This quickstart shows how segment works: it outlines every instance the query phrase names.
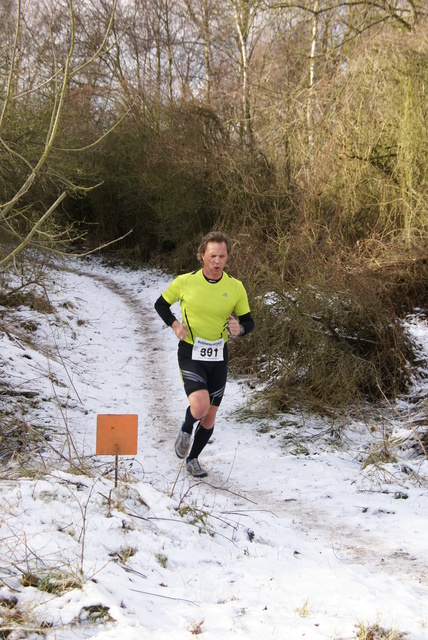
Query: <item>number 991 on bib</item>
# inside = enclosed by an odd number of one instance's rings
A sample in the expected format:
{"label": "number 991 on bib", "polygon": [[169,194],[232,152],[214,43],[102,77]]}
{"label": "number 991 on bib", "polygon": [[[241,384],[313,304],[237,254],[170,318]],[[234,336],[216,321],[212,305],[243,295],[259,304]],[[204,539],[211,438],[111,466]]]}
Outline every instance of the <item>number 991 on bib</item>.
{"label": "number 991 on bib", "polygon": [[224,352],[224,339],[222,338],[216,341],[210,341],[196,337],[193,347],[192,354],[192,359],[195,360],[210,362],[221,361],[224,359],[223,350]]}

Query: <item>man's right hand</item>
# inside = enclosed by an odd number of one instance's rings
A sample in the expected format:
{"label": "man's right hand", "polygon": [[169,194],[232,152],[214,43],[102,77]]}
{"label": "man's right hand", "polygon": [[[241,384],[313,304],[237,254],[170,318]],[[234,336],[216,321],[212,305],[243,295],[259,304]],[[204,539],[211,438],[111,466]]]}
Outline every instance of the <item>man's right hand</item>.
{"label": "man's right hand", "polygon": [[188,333],[187,329],[187,325],[183,323],[181,323],[177,320],[175,320],[172,325],[171,325],[174,331],[176,336],[179,340],[183,340],[187,337]]}

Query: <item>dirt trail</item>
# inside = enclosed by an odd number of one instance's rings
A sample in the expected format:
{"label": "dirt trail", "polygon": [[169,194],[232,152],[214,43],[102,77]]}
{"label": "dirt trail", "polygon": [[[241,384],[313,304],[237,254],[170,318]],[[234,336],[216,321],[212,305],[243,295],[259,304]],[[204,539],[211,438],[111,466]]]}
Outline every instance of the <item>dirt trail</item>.
{"label": "dirt trail", "polygon": [[[152,306],[143,302],[141,298],[131,293],[123,286],[119,284],[107,275],[103,276],[96,274],[81,272],[81,274],[97,280],[114,294],[119,296],[129,309],[131,319],[130,328],[134,325],[138,343],[141,350],[141,361],[147,364],[150,375],[145,376],[146,392],[153,398],[152,407],[153,412],[152,417],[162,423],[167,428],[174,423],[174,417],[168,414],[170,404],[165,402],[165,398],[168,392],[168,378],[172,372],[173,366],[170,350],[164,351],[159,334],[159,321]],[[162,414],[158,413],[162,406]],[[167,434],[172,436],[173,432],[171,427],[171,434]]]}
{"label": "dirt trail", "polygon": [[[261,491],[248,480],[243,487],[237,485],[234,477],[232,486],[227,477],[216,471],[214,484],[197,481],[199,488],[203,486],[207,493],[227,491],[232,487],[237,505],[271,512],[284,522],[284,529],[294,528],[303,533],[310,539],[317,540],[317,545],[322,540],[325,547],[333,550],[342,563],[362,565],[374,572],[380,571],[395,577],[400,576],[402,580],[426,585],[428,581],[428,565],[427,558],[416,557],[405,551],[398,549],[385,553],[385,540],[372,529],[356,528],[343,521],[335,521],[330,511],[322,505],[309,500],[305,501],[301,498],[290,500],[281,499],[275,491]],[[150,373],[146,378],[146,390],[153,398],[151,419],[163,426],[153,444],[155,448],[164,451],[165,447],[164,443],[174,439],[176,434],[176,417],[170,410],[171,403],[165,401],[169,388],[168,380],[179,375],[170,348],[164,347],[157,317],[151,304],[146,303],[107,275],[103,276],[82,272],[81,275],[95,279],[123,300],[129,309],[130,319],[130,329],[135,328],[141,353],[141,360],[147,362]]]}

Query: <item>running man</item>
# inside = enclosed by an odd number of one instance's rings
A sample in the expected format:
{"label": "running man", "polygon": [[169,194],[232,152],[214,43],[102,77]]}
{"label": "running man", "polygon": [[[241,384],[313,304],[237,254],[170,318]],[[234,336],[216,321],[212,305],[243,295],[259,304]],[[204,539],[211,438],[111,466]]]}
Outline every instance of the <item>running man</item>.
{"label": "running man", "polygon": [[[191,475],[198,478],[204,477],[208,474],[200,465],[198,458],[213,433],[216,415],[224,394],[228,368],[228,332],[233,336],[244,336],[254,328],[246,291],[242,282],[228,275],[224,270],[231,251],[231,243],[228,235],[214,230],[205,236],[198,250],[198,258],[202,263],[202,269],[176,277],[155,303],[155,309],[166,325],[172,327],[178,340],[178,362],[185,390],[189,403],[182,426],[175,442],[175,452],[180,459],[186,458],[186,468]],[[181,321],[174,316],[169,307],[180,300]],[[189,453],[193,429],[198,422],[192,446]]]}

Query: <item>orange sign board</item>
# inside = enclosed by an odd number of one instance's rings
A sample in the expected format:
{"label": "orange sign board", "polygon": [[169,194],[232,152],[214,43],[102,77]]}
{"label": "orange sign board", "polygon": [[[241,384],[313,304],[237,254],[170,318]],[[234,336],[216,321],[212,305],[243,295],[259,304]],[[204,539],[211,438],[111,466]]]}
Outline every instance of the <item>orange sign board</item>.
{"label": "orange sign board", "polygon": [[97,417],[97,427],[96,450],[96,455],[137,455],[138,424],[138,415],[134,414],[99,414]]}

